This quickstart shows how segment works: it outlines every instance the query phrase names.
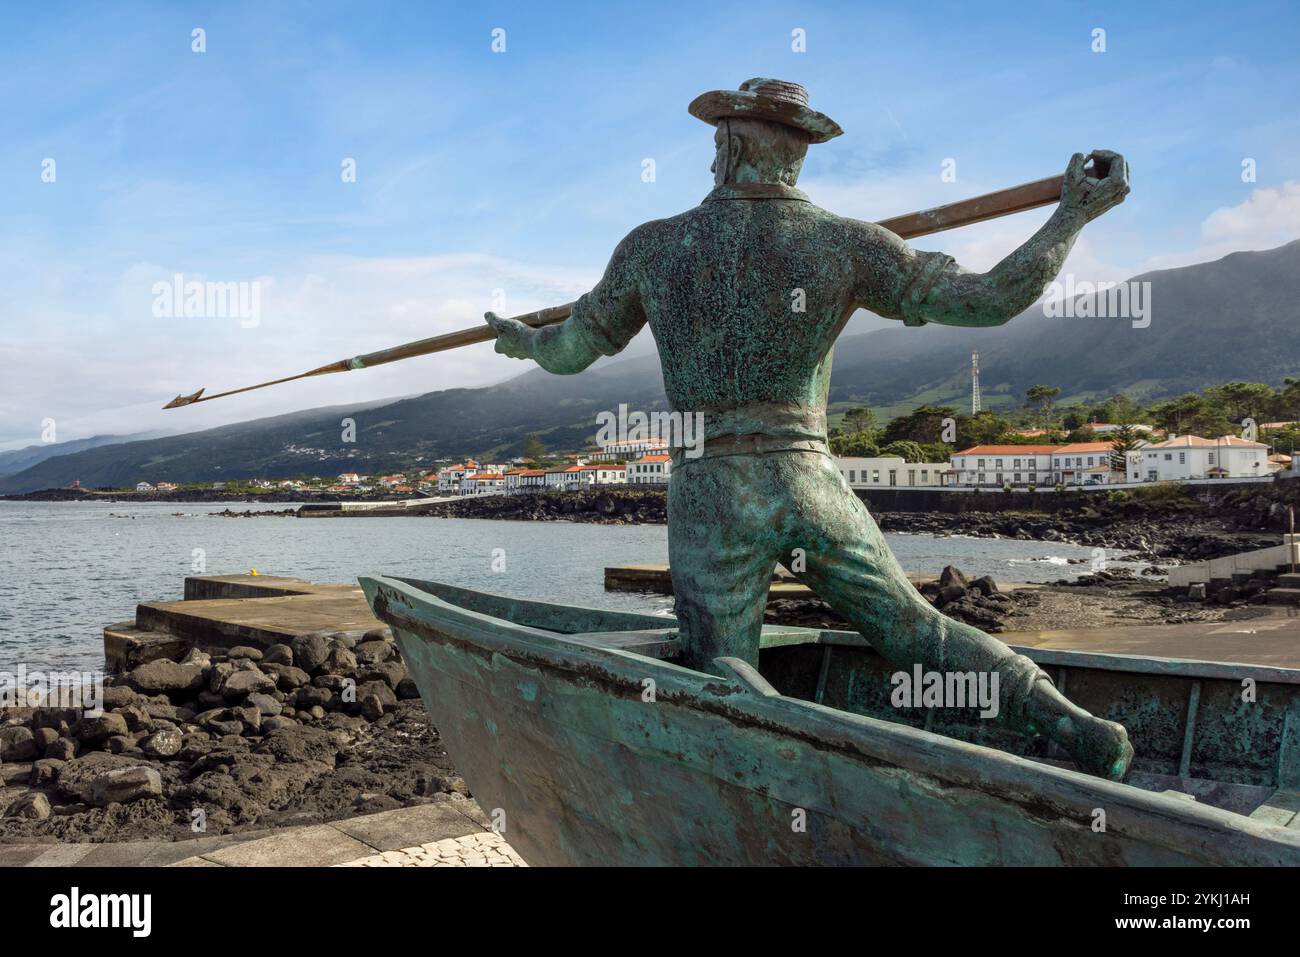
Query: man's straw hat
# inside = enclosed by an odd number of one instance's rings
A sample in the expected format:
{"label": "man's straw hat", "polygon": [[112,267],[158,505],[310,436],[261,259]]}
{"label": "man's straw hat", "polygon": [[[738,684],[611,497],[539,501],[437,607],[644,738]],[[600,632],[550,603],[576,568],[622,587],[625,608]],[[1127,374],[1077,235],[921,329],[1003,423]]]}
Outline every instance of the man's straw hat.
{"label": "man's straw hat", "polygon": [[808,136],[811,143],[821,143],[842,134],[842,129],[826,115],[809,108],[807,90],[799,84],[768,78],[753,78],[742,83],[738,91],[722,90],[704,93],[689,103],[688,110],[694,116],[713,125],[726,118],[747,118],[775,122],[801,130]]}

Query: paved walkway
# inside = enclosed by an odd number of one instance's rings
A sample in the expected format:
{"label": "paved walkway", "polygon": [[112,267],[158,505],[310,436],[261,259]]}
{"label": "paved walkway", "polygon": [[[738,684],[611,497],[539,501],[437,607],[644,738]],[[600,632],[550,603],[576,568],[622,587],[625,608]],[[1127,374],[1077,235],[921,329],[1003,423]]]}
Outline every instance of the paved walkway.
{"label": "paved walkway", "polygon": [[448,839],[387,852],[336,865],[342,867],[526,867],[527,863],[497,834],[489,832]]}
{"label": "paved walkway", "polygon": [[[433,855],[434,862],[462,860],[461,866],[478,865],[480,857],[495,864],[501,857],[520,865],[519,857],[490,828],[488,819],[474,802],[466,800],[432,803],[314,825],[204,837],[182,841],[151,841],[108,843],[0,844],[0,867],[33,866],[118,867],[144,866],[227,867],[254,866],[328,866],[361,862],[394,854],[415,864]],[[457,845],[455,855],[447,842]]]}

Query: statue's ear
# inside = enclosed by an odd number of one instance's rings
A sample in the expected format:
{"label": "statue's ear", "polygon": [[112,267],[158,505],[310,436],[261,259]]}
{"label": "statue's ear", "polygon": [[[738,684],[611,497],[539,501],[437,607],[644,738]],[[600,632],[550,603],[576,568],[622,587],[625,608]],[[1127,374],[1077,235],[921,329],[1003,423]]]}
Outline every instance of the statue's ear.
{"label": "statue's ear", "polygon": [[741,137],[733,134],[729,136],[728,153],[732,169],[736,168],[738,160],[743,156],[743,141]]}

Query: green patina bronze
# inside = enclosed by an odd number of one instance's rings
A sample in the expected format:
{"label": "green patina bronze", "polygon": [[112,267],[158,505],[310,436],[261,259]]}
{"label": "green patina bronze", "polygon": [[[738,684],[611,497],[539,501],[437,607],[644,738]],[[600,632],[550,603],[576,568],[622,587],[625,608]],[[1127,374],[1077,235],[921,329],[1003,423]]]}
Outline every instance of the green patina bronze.
{"label": "green patina bronze", "polygon": [[434,724],[478,802],[531,865],[831,864],[1018,865],[1300,865],[1300,670],[1022,648],[1085,705],[1131,729],[1139,754],[1125,784],[1077,774],[1048,741],[981,718],[977,709],[897,707],[892,699],[894,667],[857,633],[767,626],[760,632],[758,670],[737,658],[720,658],[712,675],[681,666],[680,623],[671,619],[513,599],[414,579],[361,578],[361,584],[378,617],[391,626]]}
{"label": "green patina bronze", "polygon": [[564,323],[539,330],[489,313],[500,353],[535,360],[551,373],[576,374],[601,356],[617,354],[647,324],[655,338],[669,402],[677,412],[703,414],[704,454],[691,459],[677,448],[669,494],[669,549],[684,666],[715,673],[723,656],[756,665],[770,572],[781,560],[855,626],[879,653],[902,669],[999,675],[999,719],[1014,729],[1045,735],[1072,754],[1081,770],[1117,779],[1124,775],[1133,754],[1123,727],[1094,717],[1059,694],[1047,673],[991,636],[937,613],[911,586],[866,509],[835,468],[826,443],[826,410],[833,342],[859,307],[908,325],[997,326],[1027,308],[1058,273],[1082,225],[1122,201],[1129,190],[1126,164],[1120,155],[1102,150],[1070,159],[1059,207],[1028,241],[986,274],[966,273],[947,254],[915,251],[887,229],[820,210],[795,186],[808,145],[840,134],[835,122],[808,107],[806,92],[796,84],[755,78],[736,91],[708,92],[691,103],[691,113],[716,126],[715,188],[695,210],[637,227],[619,244],[599,285],[578,301]]}

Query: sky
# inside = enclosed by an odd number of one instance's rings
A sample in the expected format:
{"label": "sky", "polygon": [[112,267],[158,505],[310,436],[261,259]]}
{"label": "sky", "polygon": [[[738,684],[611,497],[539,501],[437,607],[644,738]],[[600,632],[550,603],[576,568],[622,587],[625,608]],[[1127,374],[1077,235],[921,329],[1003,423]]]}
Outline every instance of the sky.
{"label": "sky", "polygon": [[[879,219],[1059,173],[1076,150],[1116,149],[1129,159],[1133,191],[1125,203],[1087,227],[1065,267],[1079,280],[1113,280],[1300,238],[1300,4],[1293,2],[1181,3],[449,3],[125,3],[0,7],[0,450],[109,433],[178,432],[296,410],[496,382],[526,370],[484,345],[165,412],[160,407],[178,393],[239,387],[405,341],[476,325],[487,308],[510,315],[575,299],[598,279],[613,247],[635,225],[695,206],[711,189],[712,131],[685,111],[697,94],[763,75],[799,82],[846,133],[810,150],[800,184],[818,205],[855,218]],[[916,241],[918,248],[947,250],[969,269],[988,270],[1048,217],[1043,209]],[[258,294],[256,317],[166,315],[157,283],[243,283]],[[852,331],[885,323],[862,315]]]}

